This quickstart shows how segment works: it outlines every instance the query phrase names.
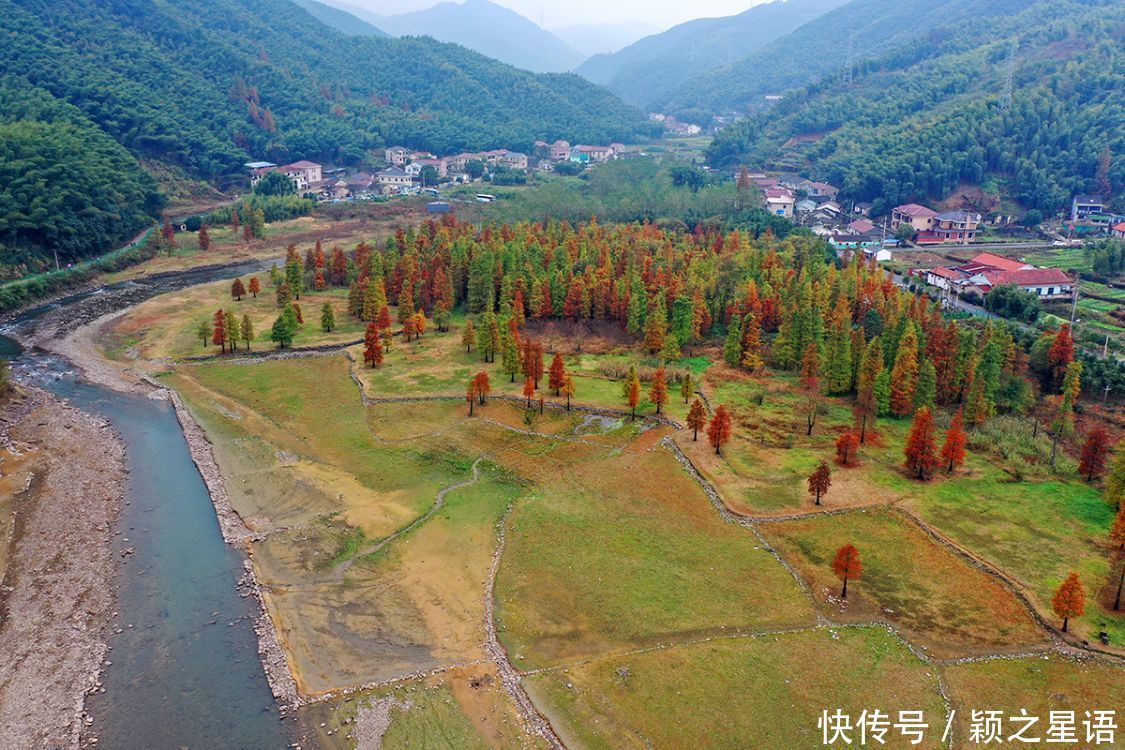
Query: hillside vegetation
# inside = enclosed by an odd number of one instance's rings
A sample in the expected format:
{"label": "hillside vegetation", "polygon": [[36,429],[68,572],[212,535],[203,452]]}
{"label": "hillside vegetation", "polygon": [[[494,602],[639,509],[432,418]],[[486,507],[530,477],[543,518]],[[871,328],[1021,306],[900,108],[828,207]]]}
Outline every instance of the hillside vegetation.
{"label": "hillside vegetation", "polygon": [[757,5],[736,16],[698,19],[678,25],[662,33],[646,37],[615,53],[595,55],[577,68],[576,72],[594,82],[605,85],[629,103],[646,106],[663,98],[681,84],[707,71],[742,59],[751,51],[780,37],[842,4],[845,0],[777,0],[765,4]]}
{"label": "hillside vegetation", "polygon": [[[332,163],[356,163],[368,150],[397,142],[440,152],[503,147],[526,150],[536,138],[597,142],[631,139],[651,129],[639,114],[602,89],[571,75],[535,76],[463,49],[425,39],[401,40],[346,36],[321,24],[288,0],[123,0],[111,4],[87,0],[0,0],[0,67],[11,80],[4,88],[38,91],[41,99],[65,101],[76,134],[94,144],[97,130],[127,149],[133,160],[117,149],[92,179],[109,181],[112,191],[75,190],[65,209],[82,215],[102,202],[115,204],[123,218],[104,223],[107,234],[85,231],[56,246],[46,216],[22,193],[5,183],[0,198],[4,216],[16,216],[16,231],[0,232],[0,256],[42,260],[48,243],[70,258],[95,253],[135,230],[140,214],[155,212],[156,204],[146,196],[135,159],[174,166],[192,176],[212,180],[241,171],[244,161],[261,158],[280,163],[305,158]],[[54,163],[48,139],[22,138],[21,158]],[[70,190],[56,176],[56,172],[43,172],[37,191]],[[4,113],[6,127],[28,129],[24,114]],[[103,139],[100,147],[80,149],[92,154],[109,147]]]}
{"label": "hillside vegetation", "polygon": [[[1125,151],[1125,110],[1119,95],[1125,64],[1121,54],[1125,11],[1119,4],[1075,2],[1040,2],[985,27],[973,22],[917,40],[884,57],[861,65],[851,87],[834,78],[793,93],[766,114],[749,118],[721,132],[707,154],[714,165],[749,164],[807,171],[815,165],[816,175],[842,186],[845,198],[880,201],[877,210],[907,201],[944,198],[965,182],[1011,197],[1027,208],[1060,209],[1074,192],[1111,192],[1125,184],[1125,161],[1111,158]],[[1012,106],[1007,109],[1001,101],[1013,45],[1015,49]],[[804,145],[792,146],[791,137],[810,136]]]}
{"label": "hillside vegetation", "polygon": [[997,0],[983,4],[972,0],[853,0],[752,51],[736,62],[703,73],[688,80],[655,103],[658,109],[701,121],[720,113],[755,111],[765,106],[765,95],[777,95],[843,71],[850,45],[856,61],[876,58],[909,41],[942,34],[943,30],[963,24],[972,24],[982,29],[1027,7],[1027,0]]}

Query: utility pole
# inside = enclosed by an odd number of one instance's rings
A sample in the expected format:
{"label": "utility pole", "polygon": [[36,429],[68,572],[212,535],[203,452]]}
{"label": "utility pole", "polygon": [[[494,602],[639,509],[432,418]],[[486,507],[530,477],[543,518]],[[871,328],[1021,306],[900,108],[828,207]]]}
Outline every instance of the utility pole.
{"label": "utility pole", "polygon": [[1014,76],[1015,69],[1016,53],[1018,45],[1018,39],[1012,38],[1009,52],[1007,69],[1004,87],[1001,97],[1001,109],[1005,111],[1011,108],[1012,104]]}
{"label": "utility pole", "polygon": [[1107,403],[1108,393],[1112,390],[1112,386],[1107,384],[1104,389],[1103,398],[1103,407]]}
{"label": "utility pole", "polygon": [[1072,329],[1076,321],[1077,306],[1079,295],[1079,285],[1077,279],[1074,284],[1074,289],[1072,309],[1071,319],[1070,320]]}

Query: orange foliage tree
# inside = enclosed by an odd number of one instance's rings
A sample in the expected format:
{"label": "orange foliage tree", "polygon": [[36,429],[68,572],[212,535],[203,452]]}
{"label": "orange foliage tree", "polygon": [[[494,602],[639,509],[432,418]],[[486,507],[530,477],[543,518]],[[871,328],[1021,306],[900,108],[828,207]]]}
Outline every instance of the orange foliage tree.
{"label": "orange foliage tree", "polygon": [[697,441],[698,436],[698,432],[706,426],[707,418],[706,410],[700,399],[696,398],[691,404],[687,418],[687,424],[689,428],[693,430],[693,441]]}
{"label": "orange foliage tree", "polygon": [[548,384],[550,389],[554,391],[556,396],[561,395],[561,391],[566,373],[564,361],[560,353],[556,353],[553,358],[548,373]]}
{"label": "orange foliage tree", "polygon": [[860,440],[859,435],[853,430],[847,430],[839,436],[835,443],[836,451],[836,462],[843,466],[851,466],[856,462]]}
{"label": "orange foliage tree", "polygon": [[1052,600],[1052,607],[1056,615],[1063,619],[1062,632],[1068,632],[1069,618],[1083,615],[1085,611],[1085,591],[1077,573],[1071,572],[1055,593]]}
{"label": "orange foliage tree", "polygon": [[491,384],[487,372],[481,370],[474,378],[474,385],[476,394],[481,405],[485,404],[488,396],[491,391]]}
{"label": "orange foliage tree", "polygon": [[242,297],[245,296],[246,292],[245,286],[240,278],[235,278],[232,283],[231,288],[231,296],[237,300],[235,301],[241,301]]}
{"label": "orange foliage tree", "polygon": [[729,441],[732,433],[732,416],[726,405],[720,405],[716,409],[709,426],[708,431],[708,436],[711,446],[714,447],[717,455],[722,455],[722,446]]}
{"label": "orange foliage tree", "polygon": [[375,367],[382,364],[384,357],[382,341],[376,323],[372,322],[368,324],[365,334],[365,340],[364,361],[372,367]]}
{"label": "orange foliage tree", "polygon": [[636,418],[636,409],[640,399],[640,380],[634,372],[626,384],[626,398],[627,404],[631,411],[632,419]]}
{"label": "orange foliage tree", "polygon": [[837,577],[843,581],[842,598],[847,599],[848,583],[850,579],[858,579],[862,573],[862,565],[858,549],[853,545],[849,543],[838,549],[832,563],[832,568]]}
{"label": "orange foliage tree", "polygon": [[255,276],[250,278],[248,289],[252,296],[256,299],[261,288],[259,279]]}
{"label": "orange foliage tree", "polygon": [[535,393],[535,383],[533,377],[526,375],[523,387],[522,393],[526,400],[527,408],[530,409],[532,405],[531,400]]}

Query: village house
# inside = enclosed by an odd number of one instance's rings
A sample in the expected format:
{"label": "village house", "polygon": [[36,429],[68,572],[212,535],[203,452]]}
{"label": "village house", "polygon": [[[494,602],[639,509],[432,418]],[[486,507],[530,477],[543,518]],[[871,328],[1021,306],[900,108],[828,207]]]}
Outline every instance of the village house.
{"label": "village house", "polygon": [[555,161],[563,161],[569,159],[571,155],[571,147],[568,141],[562,140],[556,140],[550,147],[550,158]]}
{"label": "village house", "polygon": [[1116,238],[1125,238],[1125,221],[1113,225],[1110,229],[1110,236]]}
{"label": "village house", "polygon": [[525,153],[506,151],[499,161],[499,165],[516,170],[527,170],[529,165],[528,157]]}
{"label": "village house", "polygon": [[448,176],[448,160],[443,158],[422,158],[411,163],[418,165],[420,174],[422,168],[429,166],[434,168],[439,178],[444,178]]}
{"label": "village house", "polygon": [[910,225],[917,233],[932,230],[937,212],[919,204],[911,203],[895,207],[892,211],[891,220],[891,231],[895,233],[902,224]]}
{"label": "village house", "polygon": [[983,297],[996,287],[1003,285],[1014,285],[1043,299],[1071,299],[1074,292],[1074,281],[1059,268],[1038,268],[1023,261],[1008,258],[990,253],[981,253],[963,265],[956,267],[940,267],[927,270],[924,275],[926,283],[948,292],[958,294],[973,292]]}
{"label": "village house", "polygon": [[837,188],[825,182],[802,180],[796,186],[797,190],[805,192],[805,194],[811,197],[825,197],[831,200],[835,200],[839,191]]}
{"label": "village house", "polygon": [[396,194],[408,189],[413,186],[413,179],[403,168],[397,167],[390,167],[376,173],[375,178],[383,194]]}
{"label": "village house", "polygon": [[847,226],[847,229],[854,234],[867,234],[872,232],[876,229],[876,225],[872,222],[866,219],[859,219],[851,221]]}
{"label": "village house", "polygon": [[1093,214],[1103,213],[1105,209],[1105,204],[1100,196],[1090,195],[1075,195],[1072,201],[1072,205],[1070,221],[1078,221],[1084,219]]}
{"label": "village house", "polygon": [[872,208],[872,204],[868,202],[857,202],[853,204],[852,213],[862,216],[869,216]]}
{"label": "village house", "polygon": [[931,244],[954,243],[967,244],[975,238],[981,219],[980,214],[962,210],[939,213],[933,217],[933,229],[918,232],[914,242],[921,244]]}
{"label": "village house", "polygon": [[244,165],[249,171],[251,186],[256,186],[261,177],[277,168],[276,164],[264,161],[249,162]]}
{"label": "village house", "polygon": [[788,190],[784,188],[771,188],[765,192],[764,200],[767,210],[772,214],[792,219],[795,207],[793,194]]}
{"label": "village house", "polygon": [[299,192],[307,191],[312,187],[318,185],[322,180],[322,165],[306,160],[301,160],[277,169],[290,178],[294,183]]}
{"label": "village house", "polygon": [[385,149],[384,155],[385,161],[389,166],[404,167],[410,159],[411,150],[402,147],[392,147]]}
{"label": "village house", "polygon": [[599,163],[603,163],[609,161],[613,156],[613,152],[611,148],[607,146],[600,146],[578,145],[572,151],[572,159],[575,151],[580,155],[585,155],[587,159],[580,159],[584,163],[588,162]]}

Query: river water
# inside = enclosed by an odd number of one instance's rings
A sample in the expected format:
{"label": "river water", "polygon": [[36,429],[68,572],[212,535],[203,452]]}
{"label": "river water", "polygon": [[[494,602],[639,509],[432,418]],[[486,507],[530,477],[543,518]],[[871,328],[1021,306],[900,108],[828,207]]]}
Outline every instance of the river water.
{"label": "river water", "polygon": [[[291,721],[281,721],[257,654],[257,641],[252,626],[258,607],[253,596],[243,597],[235,585],[243,573],[241,555],[223,542],[209,494],[193,461],[170,402],[121,393],[82,380],[66,360],[37,350],[24,351],[10,338],[0,336],[0,355],[11,357],[17,379],[38,385],[82,410],[108,418],[126,443],[129,476],[115,543],[117,554],[131,548],[118,570],[115,626],[124,632],[108,635],[110,663],[101,679],[106,692],[87,698],[87,709],[94,718],[93,733],[99,737],[99,747],[115,750],[273,750],[291,745]],[[95,299],[99,313],[106,310],[106,293],[76,295],[20,316],[13,325],[24,334],[46,313],[78,311]],[[195,272],[186,279],[167,279],[172,285],[123,285],[107,295],[126,289],[122,299],[131,303],[169,288],[210,280]],[[242,269],[209,272],[217,278],[232,277]]]}

